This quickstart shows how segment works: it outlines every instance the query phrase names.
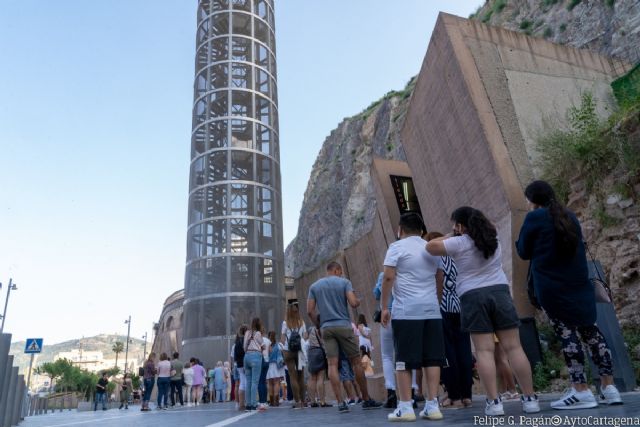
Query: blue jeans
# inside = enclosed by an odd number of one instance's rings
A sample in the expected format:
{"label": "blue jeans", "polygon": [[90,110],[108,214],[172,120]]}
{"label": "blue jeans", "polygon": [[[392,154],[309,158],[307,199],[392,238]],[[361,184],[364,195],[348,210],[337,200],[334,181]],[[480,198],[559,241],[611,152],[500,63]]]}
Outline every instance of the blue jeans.
{"label": "blue jeans", "polygon": [[259,378],[258,389],[259,403],[267,403],[267,395],[268,397],[267,388],[267,382],[266,378],[269,365],[269,363],[263,360],[261,369],[261,373]]}
{"label": "blue jeans", "polygon": [[246,394],[246,405],[252,407],[257,407],[257,393],[258,385],[262,368],[263,357],[261,352],[249,352],[245,354],[244,365],[245,374],[247,379]]}
{"label": "blue jeans", "polygon": [[97,410],[98,402],[101,402],[103,410],[104,409],[106,409],[106,394],[105,392],[99,393],[101,392],[96,392],[94,404],[94,411]]}
{"label": "blue jeans", "polygon": [[153,378],[147,378],[145,379],[144,380],[144,391],[143,402],[147,404],[150,400],[151,394],[155,383],[155,379]]}
{"label": "blue jeans", "polygon": [[[158,389],[157,403],[158,407],[168,407],[168,398],[170,383],[170,377],[158,377],[157,381]],[[164,405],[162,404],[164,401]]]}

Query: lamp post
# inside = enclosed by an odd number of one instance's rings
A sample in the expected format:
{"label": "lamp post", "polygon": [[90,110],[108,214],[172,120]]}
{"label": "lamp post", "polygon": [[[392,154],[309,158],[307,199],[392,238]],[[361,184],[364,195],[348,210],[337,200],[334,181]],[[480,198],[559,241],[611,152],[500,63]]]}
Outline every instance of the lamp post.
{"label": "lamp post", "polygon": [[[12,290],[17,290],[17,286],[13,283],[11,278],[10,277],[9,282],[7,289],[7,296],[6,296],[4,309],[2,317],[2,322],[0,326],[0,333],[1,335],[3,331],[6,318],[6,315],[8,304],[11,289]],[[1,289],[1,285],[0,283],[0,287]]]}
{"label": "lamp post", "polygon": [[128,320],[125,320],[125,324],[129,325],[128,326],[127,339],[126,343],[125,356],[125,365],[124,374],[128,373],[127,372],[128,356],[128,350],[130,335],[131,316],[129,316]]}
{"label": "lamp post", "polygon": [[146,331],[143,337],[142,337],[144,340],[143,360],[143,361],[146,360],[146,355],[147,337],[147,333]]}

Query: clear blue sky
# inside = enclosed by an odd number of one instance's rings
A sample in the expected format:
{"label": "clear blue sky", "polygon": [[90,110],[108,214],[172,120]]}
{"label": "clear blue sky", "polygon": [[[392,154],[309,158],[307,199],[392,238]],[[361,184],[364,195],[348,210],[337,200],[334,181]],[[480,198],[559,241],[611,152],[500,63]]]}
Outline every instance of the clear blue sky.
{"label": "clear blue sky", "polygon": [[[165,297],[183,286],[186,241],[188,184],[195,35],[196,0],[121,0],[99,1],[75,0],[3,0],[0,4],[0,280],[4,285],[0,295],[1,310],[9,276],[18,284],[19,290],[12,292],[5,330],[14,334],[14,340],[44,336],[45,344],[100,333],[126,333],[125,319],[132,314],[132,335],[140,338],[158,318]],[[309,173],[323,141],[343,118],[356,114],[391,89],[401,89],[419,70],[439,9],[465,17],[474,11],[482,0],[435,1],[419,0],[276,0],[276,20],[285,244],[295,237],[300,209]]]}

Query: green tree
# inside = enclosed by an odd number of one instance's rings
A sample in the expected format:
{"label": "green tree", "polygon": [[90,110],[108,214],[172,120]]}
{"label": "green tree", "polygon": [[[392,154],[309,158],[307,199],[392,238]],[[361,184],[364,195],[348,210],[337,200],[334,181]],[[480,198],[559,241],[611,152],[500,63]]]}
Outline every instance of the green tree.
{"label": "green tree", "polygon": [[60,378],[71,369],[72,363],[66,359],[59,359],[53,362],[47,362],[41,365],[36,369],[36,373],[41,374],[47,375],[50,379],[50,392],[54,391],[53,390],[53,383],[56,379]]}
{"label": "green tree", "polygon": [[118,357],[119,353],[123,352],[124,350],[124,345],[122,342],[118,341],[116,341],[113,346],[112,349],[112,351],[116,354],[115,365],[117,368]]}

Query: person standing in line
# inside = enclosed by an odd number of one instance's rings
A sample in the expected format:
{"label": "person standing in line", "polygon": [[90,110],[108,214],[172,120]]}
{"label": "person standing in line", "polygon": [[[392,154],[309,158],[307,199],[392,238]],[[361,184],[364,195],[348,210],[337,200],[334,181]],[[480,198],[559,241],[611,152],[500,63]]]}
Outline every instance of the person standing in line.
{"label": "person standing in line", "polygon": [[[346,394],[346,402],[348,406],[353,406],[361,402],[354,383],[355,379],[355,374],[353,369],[349,360],[343,351],[340,351],[338,359],[339,369],[338,368],[340,381]],[[359,359],[358,363],[360,363]]]}
{"label": "person standing in line", "polygon": [[108,377],[106,372],[103,372],[102,376],[98,381],[96,385],[96,391],[94,403],[94,411],[97,411],[97,406],[100,401],[103,410],[107,410],[106,404],[107,388],[109,382]]}
{"label": "person standing in line", "polygon": [[213,374],[211,383],[211,388],[215,390],[215,396],[211,402],[216,401],[220,403],[224,402],[224,399],[226,395],[226,389],[227,379],[222,361],[218,361],[214,370],[213,368]]}
{"label": "person standing in line", "polygon": [[373,366],[373,362],[371,358],[370,353],[367,348],[367,347],[363,345],[364,346],[360,346],[360,348],[362,359],[362,366],[366,377],[371,377],[374,375]]}
{"label": "person standing in line", "polygon": [[461,207],[452,212],[453,230],[454,235],[430,240],[426,245],[426,249],[431,255],[442,256],[450,256],[456,264],[458,273],[456,289],[461,301],[461,325],[463,330],[469,332],[475,348],[479,375],[487,395],[485,415],[494,416],[504,416],[503,405],[497,390],[496,368],[494,358],[495,347],[494,334],[498,337],[523,392],[521,397],[522,409],[524,413],[538,413],[540,409],[537,396],[534,391],[530,364],[521,346],[518,327],[519,321],[510,292],[510,286],[502,267],[501,249],[495,227],[480,210],[469,207]]}
{"label": "person standing in line", "polygon": [[[399,397],[397,410],[388,415],[389,421],[412,421],[416,419],[411,398],[411,369],[421,369],[427,381],[427,396],[424,409],[419,413],[422,418],[433,420],[442,419],[437,394],[440,381],[440,371],[445,359],[442,320],[439,307],[436,275],[439,258],[425,252],[422,236],[424,228],[423,220],[418,213],[409,212],[401,215],[399,223],[398,240],[390,245],[385,256],[381,301],[382,310],[381,321],[384,328],[391,322],[393,326],[393,339],[395,351],[395,368],[398,382],[397,389]],[[387,308],[392,291],[394,300],[391,313]]]}
{"label": "person standing in line", "polygon": [[351,362],[364,399],[362,406],[364,410],[381,408],[382,404],[370,398],[366,380],[360,361],[360,354],[357,341],[351,325],[348,306],[358,307],[360,303],[354,292],[350,281],[342,277],[343,272],[342,267],[339,263],[333,261],[326,266],[327,276],[317,281],[310,286],[307,302],[307,312],[310,318],[321,331],[328,360],[330,381],[335,395],[339,403],[338,412],[349,412],[349,407],[343,400],[338,369],[339,353],[341,348]]}
{"label": "person standing in line", "polygon": [[[384,380],[387,393],[387,398],[382,406],[387,409],[394,409],[397,407],[396,378],[394,368],[394,361],[393,332],[391,323],[386,327],[380,326],[379,337],[380,335],[380,347]],[[384,272],[380,272],[373,290],[374,296],[377,301],[380,301],[382,290],[382,281],[384,276]],[[387,308],[391,312],[393,301],[393,296],[391,296]],[[382,310],[380,309],[380,315]]]}
{"label": "person standing in line", "polygon": [[371,342],[371,328],[369,328],[364,314],[359,314],[358,319],[357,330],[358,328],[359,347],[366,346],[367,352],[371,352],[373,350],[373,346]]}
{"label": "person standing in line", "polygon": [[310,407],[332,407],[333,405],[326,403],[325,394],[325,389],[324,380],[326,376],[327,362],[324,346],[320,332],[316,326],[311,326],[308,332],[309,338],[308,361],[308,371],[310,375],[308,383],[308,392],[311,404]]}
{"label": "person standing in line", "polygon": [[[469,333],[461,331],[460,314],[460,300],[456,290],[457,268],[451,257],[440,257],[436,275],[437,289],[441,290],[440,301],[440,309],[443,321],[445,350],[448,366],[442,370],[442,379],[447,392],[447,398],[441,403],[443,407],[460,408],[472,406],[472,391],[473,379],[472,375],[473,363],[471,348],[471,341]],[[434,239],[444,237],[442,233],[436,232],[429,232],[426,236],[426,242]]]}
{"label": "person standing in line", "polygon": [[267,334],[269,339],[272,343],[269,355],[269,363],[266,377],[268,384],[269,403],[271,407],[279,406],[279,400],[280,382],[285,375],[284,370],[284,358],[282,354],[282,349],[283,345],[279,342],[276,341],[276,335],[275,331],[271,331]]}
{"label": "person standing in line", "polygon": [[261,372],[263,356],[262,357],[263,344],[263,340],[261,332],[262,328],[260,319],[256,317],[252,319],[250,330],[246,331],[243,344],[245,353],[244,362],[245,374],[247,379],[246,402],[245,412],[257,410],[257,398],[258,384]]}
{"label": "person standing in line", "polygon": [[262,352],[263,358],[262,363],[261,372],[258,385],[258,399],[259,403],[257,409],[262,412],[268,408],[267,401],[268,396],[267,383],[267,374],[269,366],[269,353],[271,349],[272,342],[267,336],[263,336],[263,348]]}
{"label": "person standing in line", "polygon": [[160,356],[160,361],[157,367],[158,376],[157,381],[158,388],[157,405],[158,410],[162,409],[164,410],[168,409],[168,397],[170,385],[171,369],[171,365],[168,359],[168,355],[163,352]]}
{"label": "person standing in line", "polygon": [[192,394],[194,405],[196,406],[201,403],[205,381],[206,381],[206,371],[197,358],[191,357],[190,362],[193,372]]}
{"label": "person standing in line", "polygon": [[286,366],[289,374],[290,381],[287,386],[292,389],[294,401],[293,409],[304,408],[304,373],[303,369],[300,365],[300,352],[302,352],[302,338],[306,338],[306,326],[299,312],[299,308],[297,303],[292,303],[287,306],[287,310],[286,319],[283,321],[281,331],[281,342],[284,348],[283,355]]}
{"label": "person standing in line", "polygon": [[186,399],[187,403],[187,406],[193,406],[192,390],[194,375],[194,371],[190,363],[185,363],[183,370],[184,383],[185,389],[186,387],[185,394]]}
{"label": "person standing in line", "polygon": [[239,327],[236,337],[232,352],[234,361],[236,365],[238,376],[238,380],[236,383],[237,388],[236,393],[237,410],[245,410],[245,405],[246,377],[244,367],[244,358],[245,354],[244,345],[244,336],[248,329],[248,325],[244,324]]}
{"label": "person standing in line", "polygon": [[151,352],[148,357],[143,366],[143,371],[144,395],[142,404],[141,411],[150,411],[149,404],[153,388],[155,384],[155,379],[156,371],[155,362],[156,354],[153,352]]}
{"label": "person standing in line", "polygon": [[171,361],[171,373],[172,375],[170,379],[170,390],[171,406],[174,407],[176,403],[176,393],[181,406],[184,405],[182,389],[183,383],[183,371],[184,367],[183,363],[179,359],[179,355],[178,351],[173,353],[173,358]]}
{"label": "person standing in line", "polygon": [[120,397],[120,405],[119,409],[123,408],[128,410],[128,404],[131,393],[132,388],[133,388],[131,379],[129,373],[125,373],[123,377],[121,388]]}
{"label": "person standing in line", "polygon": [[208,371],[207,378],[207,387],[208,401],[211,403],[215,403],[216,393],[214,385],[215,367],[212,366]]}
{"label": "person standing in line", "polygon": [[525,189],[525,195],[532,209],[525,217],[516,246],[519,256],[525,260],[530,260],[530,271],[535,297],[549,319],[555,333],[562,343],[562,351],[571,377],[572,387],[558,400],[551,403],[553,409],[595,408],[599,405],[590,389],[585,374],[586,365],[582,343],[586,345],[601,378],[600,399],[602,403],[611,405],[622,404],[621,396],[614,384],[611,351],[597,325],[596,305],[594,287],[589,278],[585,247],[580,224],[575,215],[558,201],[552,187],[546,181],[534,181]]}
{"label": "person standing in line", "polygon": [[227,402],[231,400],[231,392],[233,388],[233,379],[231,371],[231,365],[229,361],[225,361],[223,365],[223,366],[227,380],[226,387],[225,385],[226,394],[223,401]]}

